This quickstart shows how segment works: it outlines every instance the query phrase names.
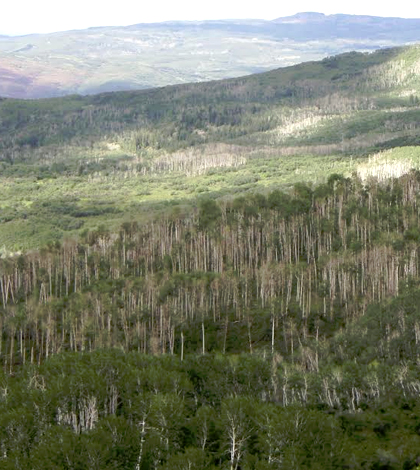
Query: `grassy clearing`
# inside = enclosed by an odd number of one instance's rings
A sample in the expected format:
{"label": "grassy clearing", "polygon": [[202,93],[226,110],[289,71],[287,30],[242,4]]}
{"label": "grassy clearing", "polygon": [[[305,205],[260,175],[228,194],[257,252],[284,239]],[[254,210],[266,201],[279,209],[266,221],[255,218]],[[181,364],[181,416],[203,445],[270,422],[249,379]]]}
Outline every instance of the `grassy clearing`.
{"label": "grassy clearing", "polygon": [[413,169],[420,169],[420,147],[404,147],[402,148],[396,148],[374,154],[369,157],[367,161],[360,163],[357,167],[357,174],[364,182],[370,178],[381,180],[389,178],[397,178],[407,173]]}
{"label": "grassy clearing", "polygon": [[[0,247],[5,251],[15,252],[39,247],[51,241],[77,236],[81,231],[104,225],[111,230],[118,228],[122,222],[129,220],[142,220],[146,217],[158,217],[163,213],[170,212],[174,206],[195,206],[198,199],[205,196],[215,198],[228,198],[236,194],[246,192],[265,192],[277,187],[285,189],[300,181],[316,183],[324,181],[332,173],[351,174],[360,160],[341,156],[280,156],[273,149],[257,151],[244,150],[243,163],[235,167],[213,166],[209,162],[206,171],[188,176],[186,171],[165,170],[148,174],[134,173],[131,167],[124,166],[120,168],[113,166],[116,154],[114,150],[102,154],[103,169],[85,174],[53,174],[47,177],[34,174],[18,178],[0,177],[0,183],[3,189],[0,196],[0,215],[2,222],[0,234]],[[207,158],[204,151],[202,159]]]}
{"label": "grassy clearing", "polygon": [[[370,157],[355,157],[339,155],[320,156],[308,155],[287,156],[279,155],[275,149],[257,150],[243,149],[242,156],[246,162],[235,167],[213,166],[209,163],[206,171],[188,176],[186,171],[174,171],[166,169],[147,174],[135,173],[130,166],[115,167],[116,150],[102,153],[103,168],[88,174],[55,174],[41,179],[34,174],[21,178],[0,177],[2,189],[0,197],[0,215],[2,223],[0,233],[0,248],[5,252],[14,252],[37,248],[49,242],[69,237],[76,237],[84,230],[104,225],[111,230],[117,229],[124,221],[133,220],[140,221],[170,213],[175,208],[195,207],[199,198],[206,197],[228,199],[240,193],[251,192],[268,192],[276,188],[289,189],[297,182],[306,182],[315,185],[325,181],[333,172],[349,176],[356,171],[361,178],[398,176],[414,168],[420,168],[420,149],[416,147],[404,147],[375,154]],[[207,158],[204,151],[202,158]]]}

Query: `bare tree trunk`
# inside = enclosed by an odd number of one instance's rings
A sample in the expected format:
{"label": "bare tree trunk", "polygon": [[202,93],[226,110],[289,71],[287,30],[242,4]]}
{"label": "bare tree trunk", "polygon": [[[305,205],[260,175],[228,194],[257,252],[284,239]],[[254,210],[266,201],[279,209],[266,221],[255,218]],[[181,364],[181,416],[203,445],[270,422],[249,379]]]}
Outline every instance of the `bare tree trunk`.
{"label": "bare tree trunk", "polygon": [[184,357],[184,335],[182,331],[181,332],[181,361],[183,361]]}

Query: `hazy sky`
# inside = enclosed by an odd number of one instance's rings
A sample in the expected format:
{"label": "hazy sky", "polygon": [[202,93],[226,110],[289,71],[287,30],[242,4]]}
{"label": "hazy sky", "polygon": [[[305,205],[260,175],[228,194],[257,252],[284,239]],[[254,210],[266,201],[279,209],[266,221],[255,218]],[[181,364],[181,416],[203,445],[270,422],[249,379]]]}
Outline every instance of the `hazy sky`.
{"label": "hazy sky", "polygon": [[315,11],[327,14],[339,13],[420,18],[420,4],[413,0],[401,0],[394,2],[371,0],[354,0],[344,4],[335,0],[297,0],[289,2],[283,2],[271,0],[209,0],[154,0],[113,0],[72,0],[63,2],[55,0],[7,0],[2,3],[0,14],[0,34],[20,34],[39,33],[86,28],[92,26],[117,25],[125,25],[146,22],[155,22],[171,20],[192,20],[242,18],[272,19],[305,11]]}

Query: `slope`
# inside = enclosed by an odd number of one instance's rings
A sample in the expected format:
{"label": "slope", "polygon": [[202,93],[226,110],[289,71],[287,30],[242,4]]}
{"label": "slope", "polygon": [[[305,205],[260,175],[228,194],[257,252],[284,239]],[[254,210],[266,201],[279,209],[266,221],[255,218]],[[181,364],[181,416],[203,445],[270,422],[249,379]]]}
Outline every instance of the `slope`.
{"label": "slope", "polygon": [[[163,210],[166,204],[188,204],[204,193],[219,197],[238,191],[264,190],[278,184],[287,185],[309,178],[315,182],[326,178],[328,171],[351,173],[368,155],[384,149],[418,144],[419,46],[407,48],[383,50],[370,54],[352,53],[239,79],[162,88],[148,91],[111,93],[87,97],[76,96],[38,101],[24,101],[5,99],[0,102],[0,126],[3,193],[1,199],[3,227],[0,246],[12,251],[37,246],[40,242],[76,234],[79,229],[93,227],[105,221],[115,227],[126,218],[134,219]],[[66,213],[59,201],[66,201]],[[313,168],[315,154],[319,163]]]}
{"label": "slope", "polygon": [[5,100],[1,103],[2,135],[2,240],[44,247],[12,255],[5,249],[0,260],[0,413],[1,468],[21,468],[136,469],[145,470],[240,468],[245,469],[416,469],[420,460],[419,346],[420,342],[420,151],[416,144],[419,47],[370,54],[350,54],[245,79],[148,91],[30,102]]}

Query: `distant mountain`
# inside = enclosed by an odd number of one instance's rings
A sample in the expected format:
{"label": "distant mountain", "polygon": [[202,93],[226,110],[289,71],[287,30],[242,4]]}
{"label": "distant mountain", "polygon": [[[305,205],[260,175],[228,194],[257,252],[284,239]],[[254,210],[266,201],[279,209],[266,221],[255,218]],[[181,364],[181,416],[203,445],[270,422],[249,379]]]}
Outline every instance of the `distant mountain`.
{"label": "distant mountain", "polygon": [[306,12],[297,14],[293,16],[278,18],[272,22],[284,28],[288,27],[292,29],[294,34],[293,38],[308,39],[316,37],[320,38],[331,37],[329,38],[365,39],[369,38],[373,40],[384,39],[389,39],[394,35],[399,40],[409,42],[418,41],[419,37],[420,19],[410,19],[390,17],[381,17],[362,15],[348,15],[344,14],[326,15],[320,13]]}
{"label": "distant mountain", "polygon": [[231,20],[188,22],[183,21],[149,24],[136,24],[125,27],[100,27],[83,30],[21,36],[17,37],[0,36],[0,97],[35,98],[61,96],[71,94],[90,94],[107,91],[133,90],[191,82],[197,82],[241,76],[318,59],[348,51],[368,51],[420,41],[420,19],[382,18],[378,17],[343,15],[325,15],[321,13],[308,12],[272,21],[256,20]]}
{"label": "distant mountain", "polygon": [[322,13],[312,12],[302,12],[291,16],[285,17],[281,17],[272,21],[278,23],[288,24],[293,23],[291,24],[303,23],[324,21],[328,16]]}

